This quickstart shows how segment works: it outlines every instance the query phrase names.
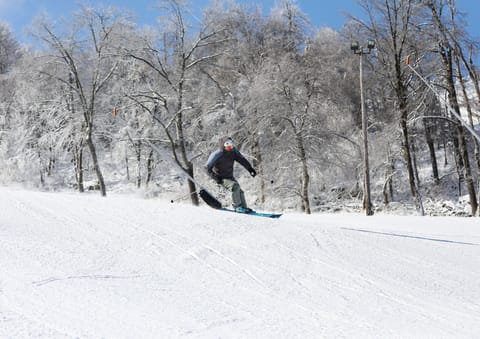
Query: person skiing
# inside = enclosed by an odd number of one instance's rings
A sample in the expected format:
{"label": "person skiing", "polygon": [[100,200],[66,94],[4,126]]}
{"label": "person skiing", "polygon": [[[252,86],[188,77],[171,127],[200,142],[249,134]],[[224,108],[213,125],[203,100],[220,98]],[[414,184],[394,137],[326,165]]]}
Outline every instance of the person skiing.
{"label": "person skiing", "polygon": [[214,179],[216,182],[232,192],[232,200],[235,211],[242,213],[248,213],[252,212],[252,209],[248,208],[245,198],[244,193],[239,184],[233,175],[234,162],[237,161],[249,172],[252,177],[255,177],[257,173],[253,167],[235,147],[231,137],[224,137],[219,140],[219,149],[211,153],[207,162],[207,171],[210,177]]}

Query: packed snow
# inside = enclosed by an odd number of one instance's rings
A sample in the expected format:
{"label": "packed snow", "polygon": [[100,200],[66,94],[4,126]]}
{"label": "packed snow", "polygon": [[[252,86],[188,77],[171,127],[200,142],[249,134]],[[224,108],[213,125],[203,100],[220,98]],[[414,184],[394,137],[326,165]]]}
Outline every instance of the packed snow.
{"label": "packed snow", "polygon": [[348,214],[313,214],[287,213],[277,220],[217,211],[203,205],[198,207],[128,194],[110,194],[106,199],[92,193],[41,192],[9,187],[0,187],[0,338],[363,338],[480,338],[480,225],[477,218],[432,217]]}

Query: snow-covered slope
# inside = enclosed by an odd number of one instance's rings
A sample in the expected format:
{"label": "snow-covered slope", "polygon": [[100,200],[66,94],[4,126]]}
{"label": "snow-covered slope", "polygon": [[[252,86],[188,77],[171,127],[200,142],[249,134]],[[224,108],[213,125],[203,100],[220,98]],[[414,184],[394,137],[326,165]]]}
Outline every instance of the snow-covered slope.
{"label": "snow-covered slope", "polygon": [[0,338],[378,338],[480,338],[480,222],[474,218],[366,216],[355,214],[303,215],[290,213],[277,220],[267,219],[145,199],[132,195],[111,195],[104,199],[97,195],[35,192],[3,187],[0,192]]}

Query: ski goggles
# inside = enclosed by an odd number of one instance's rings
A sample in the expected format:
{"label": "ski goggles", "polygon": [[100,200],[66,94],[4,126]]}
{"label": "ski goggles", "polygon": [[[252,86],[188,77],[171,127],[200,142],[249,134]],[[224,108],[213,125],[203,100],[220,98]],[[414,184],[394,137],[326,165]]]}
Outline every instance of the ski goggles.
{"label": "ski goggles", "polygon": [[224,149],[228,151],[234,150],[233,149],[234,147],[233,142],[232,140],[227,140],[224,144]]}

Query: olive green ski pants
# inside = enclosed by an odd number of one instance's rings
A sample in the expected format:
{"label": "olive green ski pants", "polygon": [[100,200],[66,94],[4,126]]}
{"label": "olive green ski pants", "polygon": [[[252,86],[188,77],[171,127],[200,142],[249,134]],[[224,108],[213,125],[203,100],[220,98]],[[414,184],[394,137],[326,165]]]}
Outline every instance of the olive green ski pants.
{"label": "olive green ski pants", "polygon": [[233,206],[234,208],[241,207],[247,208],[247,204],[245,198],[244,193],[239,184],[234,178],[234,180],[228,179],[223,179],[222,186],[232,192],[232,198]]}

